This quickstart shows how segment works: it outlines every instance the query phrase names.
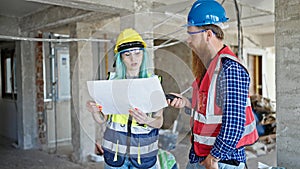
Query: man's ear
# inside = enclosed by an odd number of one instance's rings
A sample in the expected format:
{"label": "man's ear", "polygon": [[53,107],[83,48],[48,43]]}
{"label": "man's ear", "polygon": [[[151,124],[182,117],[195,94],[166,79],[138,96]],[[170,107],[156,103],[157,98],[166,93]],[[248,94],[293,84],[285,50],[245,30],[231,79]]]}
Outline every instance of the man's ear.
{"label": "man's ear", "polygon": [[214,36],[214,32],[213,31],[208,29],[206,32],[207,34],[207,41],[211,40],[209,39],[212,38]]}

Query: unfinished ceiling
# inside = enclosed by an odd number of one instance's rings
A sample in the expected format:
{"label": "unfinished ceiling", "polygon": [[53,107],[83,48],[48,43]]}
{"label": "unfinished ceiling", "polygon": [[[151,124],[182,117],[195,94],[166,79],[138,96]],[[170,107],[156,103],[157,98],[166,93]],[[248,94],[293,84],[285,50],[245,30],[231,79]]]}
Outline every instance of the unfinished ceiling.
{"label": "unfinished ceiling", "polygon": [[[149,3],[149,1],[125,0],[117,1],[119,0],[43,0],[1,0],[0,15],[19,18],[25,18],[27,16],[51,7],[63,7],[73,9],[83,10],[82,15],[87,16],[92,15],[93,12],[100,12],[104,16],[110,16],[115,14],[122,15],[132,12],[137,11],[138,3]],[[239,7],[239,11],[241,18],[241,25],[244,34],[249,34],[262,37],[265,36],[274,36],[274,0],[236,0]],[[180,0],[152,0],[152,11],[182,17],[180,18],[186,18],[189,10],[194,1]],[[216,0],[221,3],[222,3],[225,8],[230,21],[228,22],[229,28],[226,32],[237,32],[237,12],[235,4],[235,0]],[[185,22],[185,19],[182,21]]]}
{"label": "unfinished ceiling", "polygon": [[38,10],[42,10],[48,7],[48,5],[38,3],[30,2],[23,0],[1,0],[0,11],[0,15],[11,17],[22,17],[38,11]]}

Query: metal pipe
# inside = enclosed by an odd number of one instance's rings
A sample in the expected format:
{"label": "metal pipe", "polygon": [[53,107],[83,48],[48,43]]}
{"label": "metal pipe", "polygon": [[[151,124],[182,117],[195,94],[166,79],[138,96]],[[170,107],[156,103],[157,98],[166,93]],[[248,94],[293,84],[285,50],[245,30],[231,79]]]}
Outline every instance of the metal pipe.
{"label": "metal pipe", "polygon": [[238,58],[239,56],[242,60],[243,58],[242,43],[242,39],[241,41],[242,35],[242,30],[240,16],[239,6],[238,5],[237,0],[234,0],[235,8],[236,10],[237,20],[238,36]]}
{"label": "metal pipe", "polygon": [[[111,42],[111,40],[104,39],[100,39],[84,38],[80,38],[82,39],[78,38],[58,39],[54,39],[48,38],[50,39],[38,38],[22,37],[12,36],[0,35],[0,39],[15,40],[31,41],[44,42],[77,42],[81,41],[92,42],[102,42],[104,43]],[[50,35],[49,36],[49,37],[54,35],[52,34]]]}
{"label": "metal pipe", "polygon": [[[55,131],[54,129],[55,135],[55,148],[53,152],[54,153],[58,152],[57,151],[57,117],[56,100],[56,74],[55,67],[56,59],[54,45],[52,41],[51,40],[49,44],[50,56],[50,70],[51,88],[51,93],[53,109],[54,113],[54,121]],[[53,37],[53,33],[50,33],[49,38],[51,39]]]}

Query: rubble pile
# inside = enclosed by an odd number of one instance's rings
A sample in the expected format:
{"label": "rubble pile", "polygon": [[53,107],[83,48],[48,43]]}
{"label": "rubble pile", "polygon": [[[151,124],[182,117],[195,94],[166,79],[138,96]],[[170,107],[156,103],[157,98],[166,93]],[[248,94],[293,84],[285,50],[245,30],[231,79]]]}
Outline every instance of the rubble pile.
{"label": "rubble pile", "polygon": [[275,107],[272,103],[270,99],[262,97],[261,95],[253,95],[249,98],[251,98],[251,104],[256,120],[256,124],[259,136],[260,136],[258,141],[254,144],[246,147],[247,158],[255,158],[255,157],[267,154],[267,153],[275,150],[276,142],[276,116]]}

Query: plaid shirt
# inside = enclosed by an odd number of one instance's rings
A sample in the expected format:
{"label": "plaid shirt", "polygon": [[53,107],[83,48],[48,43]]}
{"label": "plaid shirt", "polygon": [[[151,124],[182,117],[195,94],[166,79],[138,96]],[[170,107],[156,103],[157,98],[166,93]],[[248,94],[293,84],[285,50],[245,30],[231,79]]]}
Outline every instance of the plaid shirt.
{"label": "plaid shirt", "polygon": [[[247,97],[248,97],[248,91],[250,82],[250,78],[246,70],[241,65],[230,59],[226,58],[222,60],[222,68],[219,74],[217,82],[217,92],[216,96],[217,104],[221,107],[223,111],[222,122],[222,126],[219,134],[216,139],[215,143],[210,153],[213,156],[219,159],[224,160],[234,160],[242,162],[246,162],[246,157],[245,152],[243,147],[237,149],[236,146],[238,142],[242,136],[244,129],[244,124],[246,120],[245,110]],[[198,157],[194,152],[192,147],[189,156],[191,164],[192,163],[204,161],[205,157]]]}

